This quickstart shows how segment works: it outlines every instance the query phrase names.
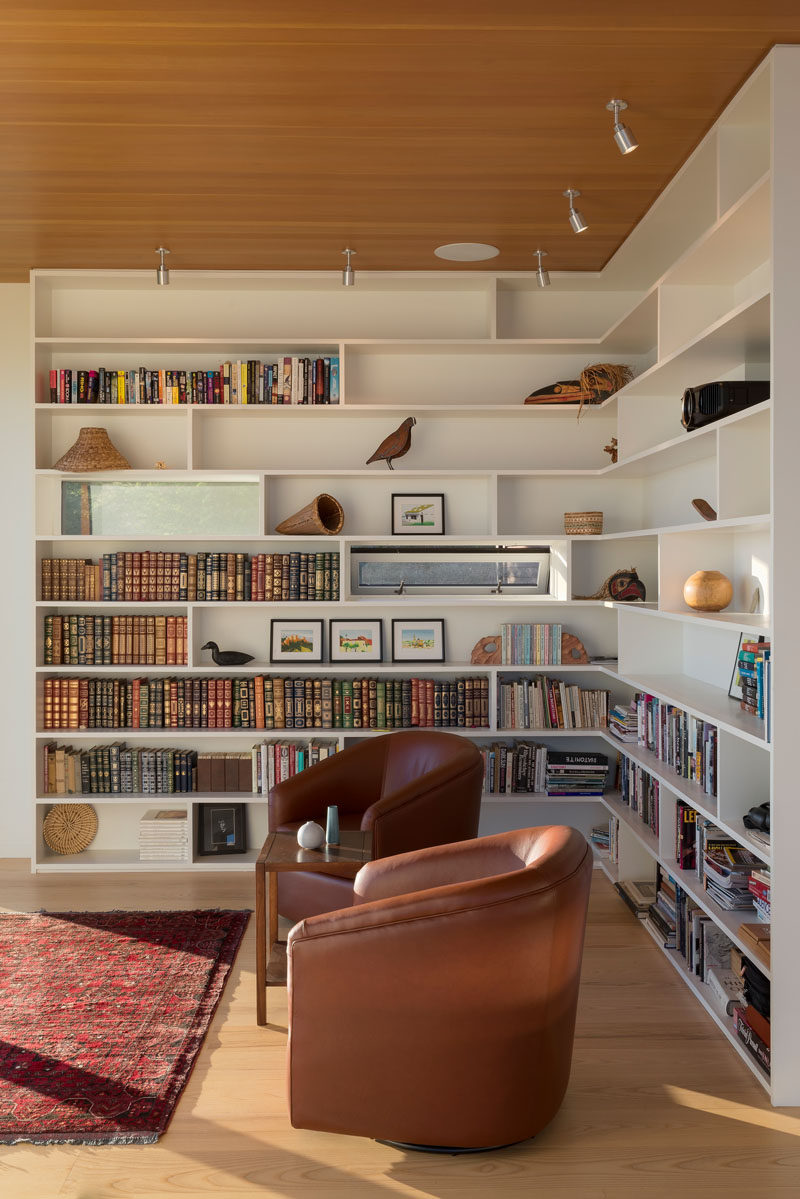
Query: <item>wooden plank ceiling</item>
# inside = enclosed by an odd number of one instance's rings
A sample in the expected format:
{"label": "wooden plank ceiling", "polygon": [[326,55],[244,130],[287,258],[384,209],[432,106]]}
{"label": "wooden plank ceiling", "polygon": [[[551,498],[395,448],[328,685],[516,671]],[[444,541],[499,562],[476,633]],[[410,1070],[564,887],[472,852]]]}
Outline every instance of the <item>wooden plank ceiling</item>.
{"label": "wooden plank ceiling", "polygon": [[[32,0],[0,7],[0,280],[22,280],[31,267],[151,267],[159,244],[171,248],[171,268],[341,269],[341,248],[355,247],[359,270],[453,269],[432,254],[436,245],[481,240],[501,249],[487,270],[532,270],[534,248],[546,248],[551,270],[601,269],[773,43],[800,42],[800,4],[795,0],[670,0],[669,5],[633,0],[534,3],[529,0],[408,0],[384,4],[375,0],[132,0],[129,5],[107,0]],[[624,158],[613,144],[607,101],[616,95],[630,102],[625,118],[641,144]],[[579,236],[570,232],[564,188],[580,188],[579,206],[590,228]]]}

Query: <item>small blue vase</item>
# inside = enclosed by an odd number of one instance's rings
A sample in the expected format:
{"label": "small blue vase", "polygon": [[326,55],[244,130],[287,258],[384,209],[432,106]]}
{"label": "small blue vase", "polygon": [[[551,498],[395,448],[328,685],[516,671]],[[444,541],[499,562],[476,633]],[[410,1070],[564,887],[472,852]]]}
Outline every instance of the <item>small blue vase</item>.
{"label": "small blue vase", "polygon": [[332,845],[339,845],[339,826],[338,805],[328,805],[327,810],[326,837],[327,844]]}

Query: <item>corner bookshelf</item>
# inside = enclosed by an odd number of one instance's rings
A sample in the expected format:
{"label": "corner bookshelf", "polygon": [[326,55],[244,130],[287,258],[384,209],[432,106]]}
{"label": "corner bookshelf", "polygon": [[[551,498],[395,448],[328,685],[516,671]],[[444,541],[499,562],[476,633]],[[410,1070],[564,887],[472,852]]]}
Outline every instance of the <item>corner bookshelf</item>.
{"label": "corner bookshelf", "polygon": [[[42,760],[45,743],[167,745],[210,752],[245,752],[261,740],[333,739],[341,747],[372,729],[44,729],[44,692],[48,678],[223,675],[200,649],[209,639],[254,655],[235,675],[351,676],[356,668],[326,661],[302,670],[268,662],[269,617],[380,617],[386,645],[391,618],[410,614],[446,618],[446,661],[437,663],[380,663],[360,671],[377,677],[482,675],[488,677],[488,726],[455,730],[483,745],[517,739],[629,757],[660,782],[659,833],[655,833],[610,790],[602,798],[557,800],[538,793],[486,795],[481,831],[562,820],[587,832],[608,815],[619,820],[617,861],[598,855],[597,864],[614,881],[652,876],[657,863],[676,876],[671,830],[675,803],[682,799],[751,849],[741,818],[750,807],[774,796],[772,938],[773,1067],[769,1079],[673,951],[663,951],[776,1104],[800,1103],[800,1035],[789,1004],[800,983],[788,858],[800,829],[789,795],[789,680],[795,676],[789,605],[800,588],[800,567],[788,541],[795,521],[797,417],[792,412],[796,302],[793,283],[800,271],[800,244],[793,222],[800,195],[791,124],[800,107],[796,48],[776,47],[600,275],[558,275],[544,292],[531,274],[473,272],[359,273],[357,288],[342,290],[337,275],[308,272],[172,272],[169,288],[155,288],[151,272],[35,271],[32,276],[36,505],[36,792],[33,803],[34,871],[176,869],[137,860],[137,824],[149,806],[186,806],[195,832],[194,853],[181,869],[249,869],[267,831],[265,796],[242,792],[229,795],[247,806],[248,852],[236,858],[207,859],[196,855],[198,805],[215,794],[51,796],[43,789]],[[340,564],[339,596],[328,601],[136,602],[44,600],[38,584],[41,559],[86,558],[161,546],[194,552],[337,552]],[[678,776],[646,749],[620,742],[605,728],[549,730],[498,728],[498,689],[501,679],[541,673],[607,690],[620,703],[643,691],[716,726],[720,775],[716,797]],[[48,403],[50,370],[217,370],[222,362],[288,356],[339,358],[340,402],[334,405],[81,405]],[[446,545],[548,545],[552,578],[546,595],[361,595],[350,584],[351,557],[366,545]],[[87,479],[94,483],[156,483],[179,497],[181,485],[240,487],[249,523],[222,531],[193,520],[176,529],[116,527],[90,534],[62,532],[62,484]],[[43,621],[52,615],[139,615],[147,611],[186,618],[186,666],[60,666],[43,662]],[[471,666],[470,649],[504,622],[554,622],[581,638],[593,659],[588,666]],[[768,637],[778,654],[773,683],[773,738],[727,694],[741,634]],[[710,379],[772,379],[770,400],[687,434],[679,425],[682,390]],[[530,391],[601,361],[629,363],[634,381],[597,407],[522,406]],[[52,802],[87,802],[99,812],[94,845],[75,858],[59,858],[44,846],[41,823]],[[391,535],[390,496],[400,490],[446,493],[447,535],[433,539]],[[70,477],[51,468],[86,424],[103,425],[132,470]],[[323,491],[342,502],[346,523],[338,536],[281,537],[274,526]],[[732,605],[720,614],[697,614],[682,601],[683,581],[699,568],[723,570],[736,584]],[[648,588],[645,605],[586,600],[613,571],[634,565]],[[363,464],[376,445],[409,414],[417,417],[410,452],[389,473],[384,463]],[[565,536],[563,512],[602,508],[605,530],[597,537]],[[699,906],[738,944],[738,922],[685,879]],[[690,505],[695,496],[708,500],[719,518],[706,523]],[[620,459],[612,465],[602,449],[616,435]]]}

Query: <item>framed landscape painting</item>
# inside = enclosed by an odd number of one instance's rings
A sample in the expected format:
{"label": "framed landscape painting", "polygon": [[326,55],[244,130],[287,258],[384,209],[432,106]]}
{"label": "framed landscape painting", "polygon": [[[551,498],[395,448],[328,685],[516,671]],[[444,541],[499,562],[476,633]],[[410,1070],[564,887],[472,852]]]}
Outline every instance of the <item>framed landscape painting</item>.
{"label": "framed landscape painting", "polygon": [[382,640],[382,619],[357,618],[353,620],[331,619],[329,623],[329,656],[331,662],[349,662],[358,663],[381,662],[383,653]]}
{"label": "framed landscape painting", "polygon": [[444,661],[444,619],[418,619],[394,618],[392,622],[392,658],[393,662],[414,661]]}
{"label": "framed landscape painting", "polygon": [[301,620],[271,619],[270,624],[270,662],[275,663],[298,663],[302,665],[308,662],[321,662],[323,657],[323,620]]}
{"label": "framed landscape painting", "polygon": [[444,493],[392,493],[392,533],[403,535],[443,535],[445,531],[444,508]]}

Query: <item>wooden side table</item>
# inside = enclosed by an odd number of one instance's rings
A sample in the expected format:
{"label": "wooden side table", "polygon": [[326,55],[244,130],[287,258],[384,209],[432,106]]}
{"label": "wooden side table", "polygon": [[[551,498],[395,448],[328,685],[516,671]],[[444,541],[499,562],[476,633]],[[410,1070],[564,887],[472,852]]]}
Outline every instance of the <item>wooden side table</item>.
{"label": "wooden side table", "polygon": [[[334,846],[325,845],[317,850],[302,849],[298,844],[294,833],[270,833],[266,839],[255,865],[257,1025],[267,1024],[267,1009],[266,996],[268,959],[278,934],[277,875],[279,871],[296,870],[336,874],[341,873],[343,866],[360,866],[371,860],[372,834],[361,830],[341,830],[341,844]],[[266,879],[267,873],[269,877],[268,897]],[[267,916],[267,900],[269,904],[269,911]]]}

